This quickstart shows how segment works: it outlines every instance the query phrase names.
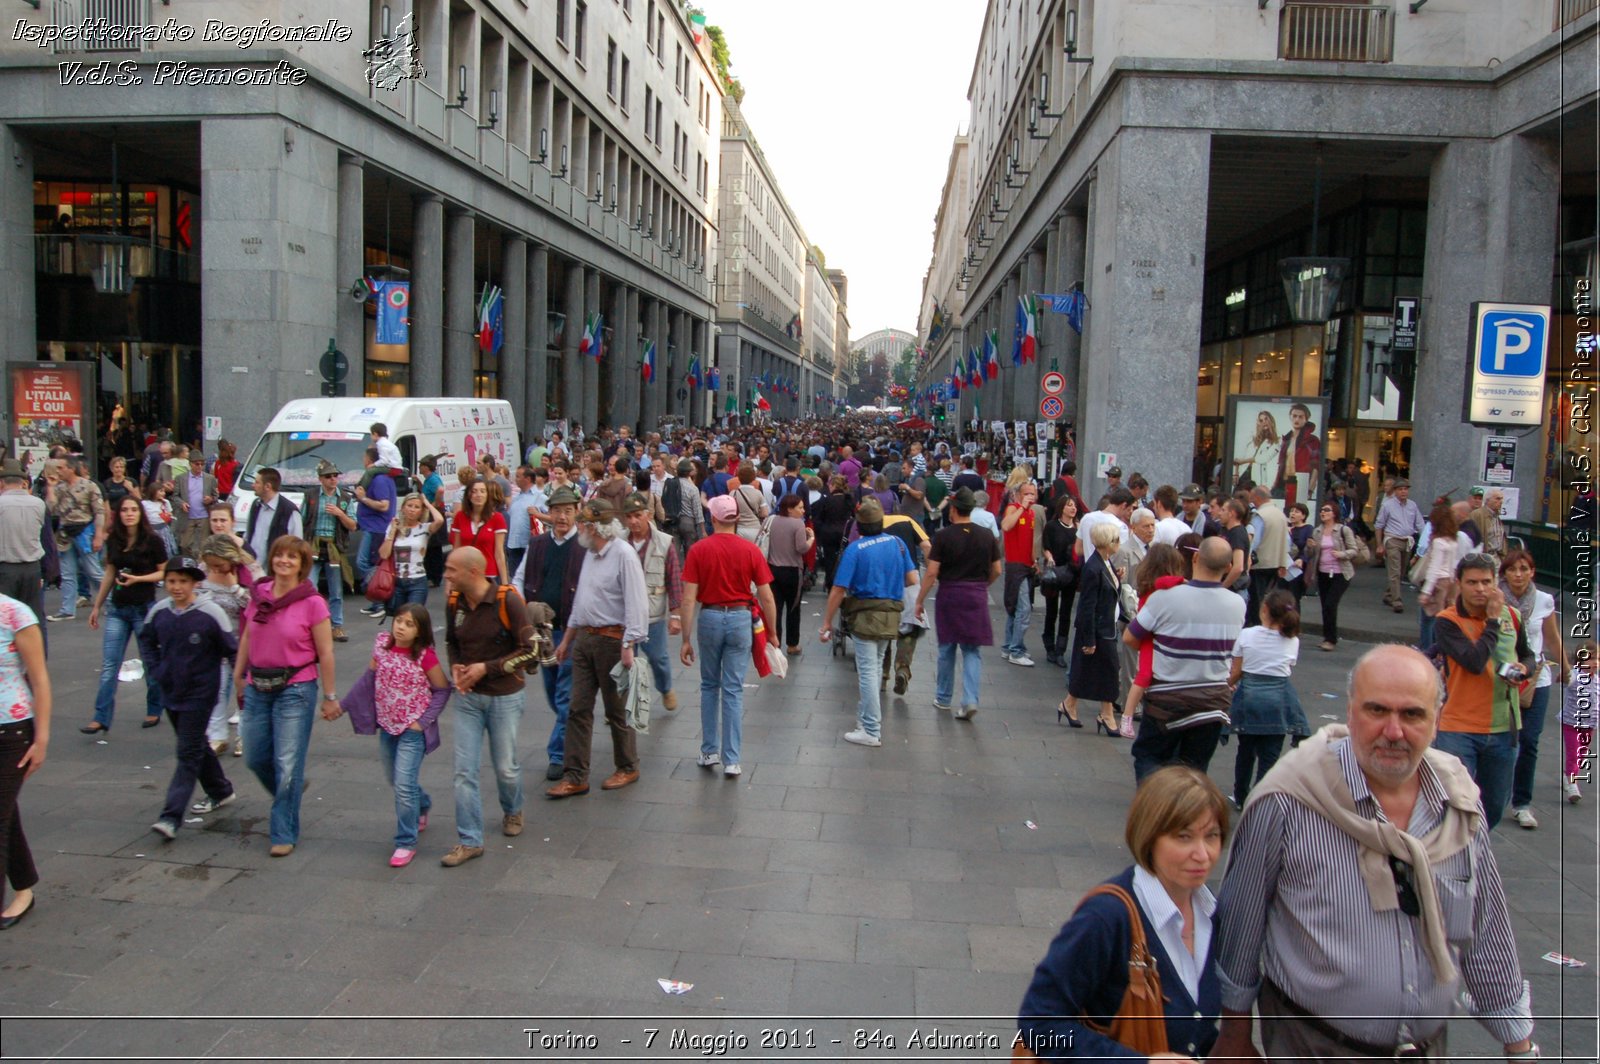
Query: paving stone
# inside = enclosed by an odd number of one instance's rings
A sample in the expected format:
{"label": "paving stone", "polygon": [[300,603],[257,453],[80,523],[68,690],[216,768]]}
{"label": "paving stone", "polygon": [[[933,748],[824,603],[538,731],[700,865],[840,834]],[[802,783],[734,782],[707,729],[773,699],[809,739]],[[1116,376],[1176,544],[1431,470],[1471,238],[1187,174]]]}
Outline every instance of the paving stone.
{"label": "paving stone", "polygon": [[973,968],[979,972],[1020,973],[1032,973],[1046,952],[1055,932],[1051,929],[1011,926],[998,926],[973,923],[967,927]]}
{"label": "paving stone", "polygon": [[867,811],[867,796],[864,792],[837,790],[826,787],[825,777],[822,786],[809,787],[789,786],[784,801],[784,808],[789,810],[828,813],[859,814]]}
{"label": "paving stone", "polygon": [[474,992],[500,990],[510,987],[535,987],[547,973],[559,949],[544,946],[524,937],[509,935],[502,938],[474,940],[472,949],[447,948],[437,951],[415,981],[422,986],[441,984]]}
{"label": "paving stone", "polygon": [[669,978],[677,960],[676,951],[635,948],[607,949],[576,943],[563,943],[553,952],[550,966],[536,986],[540,991],[565,995],[648,1002],[652,1006],[658,1006],[663,995],[656,979]]}
{"label": "paving stone", "polygon": [[971,966],[966,926],[920,920],[890,920],[878,918],[864,918],[859,921],[856,958],[859,963],[886,965],[905,965],[913,968],[938,967],[966,970]]}
{"label": "paving stone", "polygon": [[701,953],[724,954],[737,954],[749,921],[749,913],[745,910],[721,908],[716,909],[664,903],[649,903],[624,942],[628,947],[656,950],[693,950]]}
{"label": "paving stone", "polygon": [[883,918],[909,918],[913,916],[913,905],[910,885],[903,881],[883,879],[865,879],[852,876],[814,875],[807,910],[814,913]]}
{"label": "paving stone", "polygon": [[[615,861],[578,858],[541,857],[517,857],[493,885],[495,889],[502,891],[595,898],[617,866]],[[450,871],[459,872],[478,863],[474,861]]]}
{"label": "paving stone", "polygon": [[849,962],[855,960],[857,921],[853,916],[832,916],[809,913],[767,912],[753,913],[740,950],[746,955],[807,960]]}
{"label": "paving stone", "polygon": [[911,887],[914,919],[960,923],[1007,924],[1021,922],[1012,890],[986,883],[970,883],[912,882]]}
{"label": "paving stone", "polygon": [[737,814],[731,833],[736,837],[811,840],[817,838],[822,824],[822,814],[810,812],[799,812],[779,810],[742,810]]}
{"label": "paving stone", "polygon": [[907,818],[877,815],[856,815],[836,813],[826,813],[823,818],[821,837],[822,841],[909,846],[911,842],[910,822]]}
{"label": "paving stone", "polygon": [[180,906],[197,902],[241,873],[235,870],[160,861],[152,861],[131,867],[121,876],[99,889],[99,896],[110,901],[147,902],[163,902]]}
{"label": "paving stone", "polygon": [[670,977],[694,984],[695,989],[691,993],[697,1003],[733,1011],[745,1016],[776,1015],[781,1014],[792,991],[795,965],[794,959],[753,956],[729,957],[714,953],[685,951],[680,955]]}
{"label": "paving stone", "polygon": [[792,912],[804,911],[810,892],[812,876],[803,874],[766,871],[711,870],[699,899],[702,906]]}
{"label": "paving stone", "polygon": [[603,900],[628,901],[641,910],[644,904],[650,902],[669,902],[692,905],[699,902],[713,873],[704,869],[629,863],[619,865],[596,897]]}
{"label": "paving stone", "polygon": [[[916,1013],[922,1016],[986,1016],[1003,1019],[1007,1026],[1006,1037],[1015,1032],[1015,1017],[1031,980],[1032,968],[1026,975],[933,968],[918,968],[915,977]],[[1005,1047],[1009,1056],[1009,1044]]]}
{"label": "paving stone", "polygon": [[1072,915],[1082,897],[1069,891],[1049,888],[1017,887],[1015,891],[1017,909],[1023,926],[1057,929]]}
{"label": "paving stone", "polygon": [[790,1002],[790,1015],[863,1016],[908,1015],[914,1009],[914,969],[910,967],[855,963],[851,964],[802,960],[796,962],[793,989]]}

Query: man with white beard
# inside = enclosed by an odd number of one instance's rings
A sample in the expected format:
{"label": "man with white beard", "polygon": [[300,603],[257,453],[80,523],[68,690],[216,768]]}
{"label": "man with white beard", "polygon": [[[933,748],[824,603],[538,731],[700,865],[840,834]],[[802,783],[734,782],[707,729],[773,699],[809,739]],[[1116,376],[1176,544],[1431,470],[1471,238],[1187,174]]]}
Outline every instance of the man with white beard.
{"label": "man with white beard", "polygon": [[606,722],[610,728],[616,771],[601,784],[604,790],[617,790],[639,780],[636,733],[626,717],[623,694],[610,674],[620,659],[624,669],[632,668],[634,648],[648,636],[648,596],[643,569],[637,553],[627,547],[627,532],[610,501],[598,496],[585,504],[579,514],[579,548],[587,552],[564,634],[556,652],[558,661],[572,661],[572,686],[564,748],[563,779],[545,793],[551,800],[587,794],[595,699],[597,692],[604,701]]}

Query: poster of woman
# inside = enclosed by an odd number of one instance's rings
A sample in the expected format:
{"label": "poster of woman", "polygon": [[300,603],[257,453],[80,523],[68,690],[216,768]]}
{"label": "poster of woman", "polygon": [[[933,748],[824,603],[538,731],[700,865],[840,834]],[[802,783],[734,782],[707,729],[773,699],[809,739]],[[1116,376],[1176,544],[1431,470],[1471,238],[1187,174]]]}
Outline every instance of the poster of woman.
{"label": "poster of woman", "polygon": [[1229,400],[1224,469],[1227,490],[1256,485],[1266,486],[1274,498],[1281,499],[1286,506],[1298,502],[1314,504],[1321,480],[1323,457],[1320,427],[1326,424],[1327,400],[1321,397],[1231,396]]}

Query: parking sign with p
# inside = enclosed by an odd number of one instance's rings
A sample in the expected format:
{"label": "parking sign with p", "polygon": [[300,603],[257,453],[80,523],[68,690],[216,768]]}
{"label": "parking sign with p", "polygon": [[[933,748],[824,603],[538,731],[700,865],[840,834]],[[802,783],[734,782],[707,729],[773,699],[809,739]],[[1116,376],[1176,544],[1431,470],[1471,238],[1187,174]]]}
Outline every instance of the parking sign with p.
{"label": "parking sign with p", "polygon": [[1468,376],[1463,419],[1475,424],[1506,426],[1538,426],[1542,420],[1551,308],[1545,305],[1494,303],[1485,302],[1472,304],[1471,329],[1471,372]]}

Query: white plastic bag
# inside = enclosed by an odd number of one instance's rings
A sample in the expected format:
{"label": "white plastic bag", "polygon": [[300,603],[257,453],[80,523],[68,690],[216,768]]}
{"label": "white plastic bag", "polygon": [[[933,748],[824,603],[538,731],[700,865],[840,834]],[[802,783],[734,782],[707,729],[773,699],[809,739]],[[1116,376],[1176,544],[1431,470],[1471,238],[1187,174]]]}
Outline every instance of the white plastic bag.
{"label": "white plastic bag", "polygon": [[786,677],[788,664],[786,656],[780,647],[770,641],[765,648],[767,659],[773,676],[782,679]]}

